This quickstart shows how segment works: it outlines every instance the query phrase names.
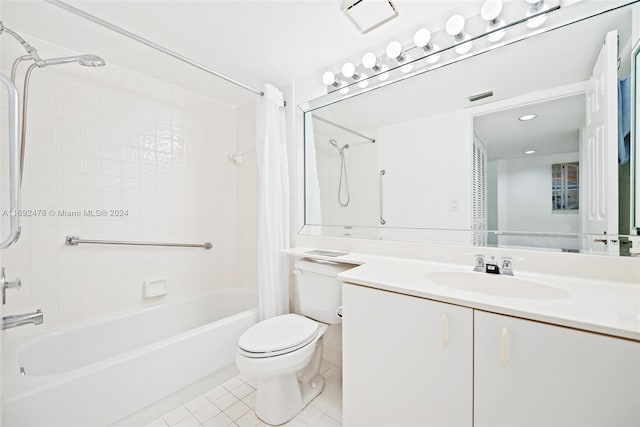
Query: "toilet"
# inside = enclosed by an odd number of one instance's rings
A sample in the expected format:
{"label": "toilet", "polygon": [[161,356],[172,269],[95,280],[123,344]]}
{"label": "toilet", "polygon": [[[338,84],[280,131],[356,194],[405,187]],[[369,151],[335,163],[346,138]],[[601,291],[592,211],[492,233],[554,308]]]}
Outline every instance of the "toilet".
{"label": "toilet", "polygon": [[341,305],[341,283],[336,276],[341,272],[354,267],[352,265],[303,259],[296,262],[294,271],[296,292],[301,314],[286,314],[267,319],[253,326],[243,333],[239,340],[236,362],[241,373],[249,380],[255,381],[257,385],[255,412],[258,417],[268,424],[277,425],[283,424],[293,418],[324,389],[324,379],[318,375],[322,358],[322,338],[329,325],[341,323],[341,319],[337,314],[337,310]]}

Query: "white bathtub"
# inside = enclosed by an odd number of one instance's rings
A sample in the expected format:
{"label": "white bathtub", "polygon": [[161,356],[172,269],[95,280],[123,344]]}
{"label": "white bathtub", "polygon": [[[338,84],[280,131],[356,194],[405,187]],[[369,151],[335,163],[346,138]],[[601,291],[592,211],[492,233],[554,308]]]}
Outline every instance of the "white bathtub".
{"label": "white bathtub", "polygon": [[[3,372],[3,418],[5,426],[106,426],[117,422],[233,364],[239,336],[257,321],[257,297],[254,291],[231,289],[152,307],[105,321],[97,322],[85,326],[52,331],[29,341],[18,347],[6,365],[11,372]],[[26,373],[20,376],[20,368]]]}

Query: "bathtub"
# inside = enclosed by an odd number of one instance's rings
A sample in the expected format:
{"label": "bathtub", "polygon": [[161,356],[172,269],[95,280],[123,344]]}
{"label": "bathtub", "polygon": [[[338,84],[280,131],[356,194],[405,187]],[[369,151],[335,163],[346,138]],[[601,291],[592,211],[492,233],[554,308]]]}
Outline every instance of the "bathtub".
{"label": "bathtub", "polygon": [[21,345],[7,358],[3,375],[3,418],[5,426],[104,426],[117,423],[183,389],[233,365],[239,337],[246,329],[257,322],[257,296],[255,292],[238,289],[229,289],[197,297],[151,307],[111,319],[77,327],[48,332]]}

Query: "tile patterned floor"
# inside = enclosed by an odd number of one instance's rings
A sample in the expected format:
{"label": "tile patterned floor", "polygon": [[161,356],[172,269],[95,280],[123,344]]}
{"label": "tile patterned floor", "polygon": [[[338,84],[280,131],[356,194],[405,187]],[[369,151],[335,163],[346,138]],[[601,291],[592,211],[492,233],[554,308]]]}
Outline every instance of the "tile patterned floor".
{"label": "tile patterned floor", "polygon": [[[188,403],[175,409],[149,424],[145,427],[244,427],[269,426],[257,418],[253,410],[255,403],[255,384],[240,375],[231,379],[223,384],[194,399]],[[342,379],[341,368],[323,360],[321,367],[321,374],[325,380],[325,390],[317,397],[299,414],[285,425],[293,427],[327,427],[342,426]]]}

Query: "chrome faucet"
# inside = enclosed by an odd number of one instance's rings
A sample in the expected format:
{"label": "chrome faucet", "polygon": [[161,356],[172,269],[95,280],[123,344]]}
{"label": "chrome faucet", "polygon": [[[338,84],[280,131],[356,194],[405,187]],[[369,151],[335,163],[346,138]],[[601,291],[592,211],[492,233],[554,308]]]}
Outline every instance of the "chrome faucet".
{"label": "chrome faucet", "polygon": [[510,257],[502,257],[502,264],[503,265],[499,266],[494,256],[491,256],[489,260],[485,260],[484,255],[476,255],[476,258],[474,268],[474,272],[483,272],[493,274],[497,274],[508,275],[513,276],[513,265]]}
{"label": "chrome faucet", "polygon": [[29,324],[39,325],[43,323],[43,313],[39,308],[36,312],[14,315],[10,315],[2,317],[2,330],[13,328],[24,325]]}
{"label": "chrome faucet", "polygon": [[6,289],[13,288],[21,288],[21,280],[18,276],[15,281],[6,281],[5,270],[3,266],[0,272],[0,286],[2,289],[2,305],[6,304]]}

